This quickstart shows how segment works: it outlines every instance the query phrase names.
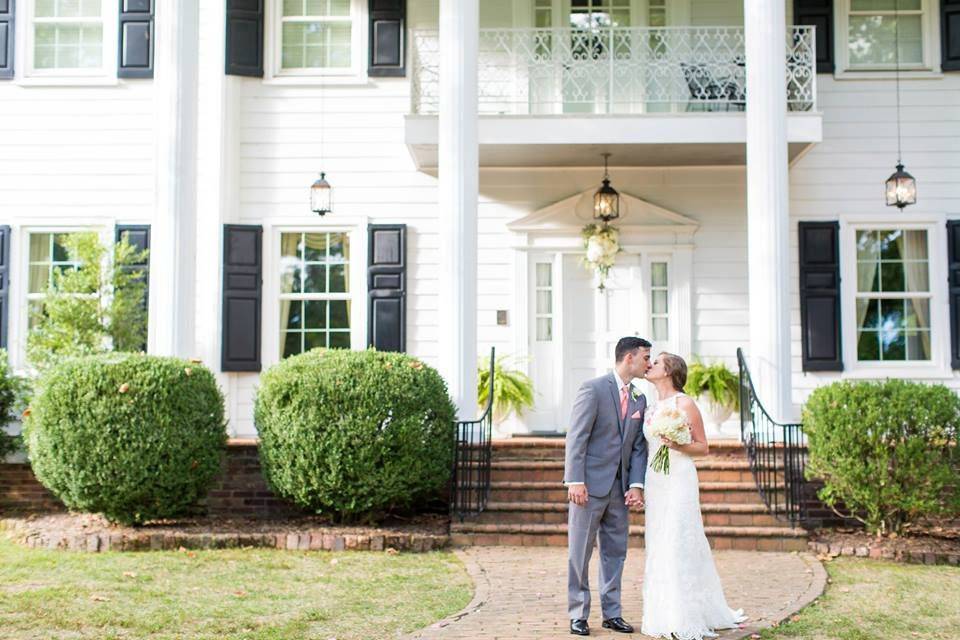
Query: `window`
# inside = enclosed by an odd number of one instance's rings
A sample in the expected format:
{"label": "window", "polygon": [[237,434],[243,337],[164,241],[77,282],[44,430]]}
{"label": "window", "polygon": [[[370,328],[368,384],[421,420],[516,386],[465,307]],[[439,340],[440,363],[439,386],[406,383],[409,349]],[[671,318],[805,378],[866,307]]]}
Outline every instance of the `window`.
{"label": "window", "polygon": [[550,342],[553,338],[553,271],[551,262],[537,262],[536,267],[536,284],[535,288],[536,304],[536,338],[538,342]]}
{"label": "window", "polygon": [[281,233],[280,250],[280,358],[321,347],[338,348],[351,348],[351,296],[349,235],[343,232],[327,232],[309,233]]}
{"label": "window", "polygon": [[931,0],[841,0],[838,6],[837,16],[838,20],[836,37],[841,69],[856,71],[892,70],[896,68],[899,48],[899,66],[903,70],[932,69],[935,65],[933,57],[939,50],[938,35],[933,27]]}
{"label": "window", "polygon": [[666,262],[650,262],[651,332],[653,341],[664,342],[669,340],[669,299],[668,276],[668,266]]}
{"label": "window", "polygon": [[28,27],[28,48],[31,71],[39,75],[105,75],[108,61],[113,62],[106,48],[106,43],[111,40],[113,30],[106,27],[115,15],[102,0],[34,0]]}
{"label": "window", "polygon": [[360,62],[360,34],[358,10],[354,8],[355,0],[278,0],[281,4],[278,33],[279,47],[279,73],[314,73],[318,72],[337,74],[352,73],[356,71]]}
{"label": "window", "polygon": [[856,356],[858,361],[931,361],[931,290],[930,286],[928,232],[922,229],[885,229],[860,229],[856,231],[856,315],[857,329]]}
{"label": "window", "polygon": [[666,0],[648,0],[648,27],[665,27],[667,23],[667,13]]}
{"label": "window", "polygon": [[28,322],[28,329],[32,329],[36,324],[37,317],[42,311],[42,300],[47,291],[54,285],[54,272],[74,269],[79,266],[78,262],[72,260],[64,243],[71,234],[67,233],[30,233],[29,239],[28,289],[27,294]]}

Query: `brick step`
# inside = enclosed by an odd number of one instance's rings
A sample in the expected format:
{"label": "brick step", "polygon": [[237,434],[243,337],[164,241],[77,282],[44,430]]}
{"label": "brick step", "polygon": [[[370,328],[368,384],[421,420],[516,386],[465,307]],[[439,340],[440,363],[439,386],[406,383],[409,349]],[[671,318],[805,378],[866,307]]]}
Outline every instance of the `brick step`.
{"label": "brick step", "polygon": [[[458,546],[483,546],[506,545],[541,546],[567,546],[567,526],[563,524],[496,525],[467,523],[454,523],[451,527],[451,542]],[[807,549],[807,536],[805,530],[786,527],[732,527],[706,526],[704,530],[713,549],[732,549],[774,551],[801,551]],[[643,547],[644,526],[631,525],[629,543],[631,547]]]}
{"label": "brick step", "polygon": [[[535,482],[550,481],[562,482],[564,467],[563,460],[545,460],[513,459],[511,460],[496,460],[491,463],[491,480],[495,482],[520,481],[531,481]],[[754,481],[747,458],[737,459],[713,458],[708,457],[695,461],[700,481],[745,482]]]}
{"label": "brick step", "polygon": [[[469,518],[469,522],[484,524],[561,524],[567,522],[568,504],[564,503],[489,503],[483,513]],[[770,514],[763,504],[708,503],[701,506],[705,526],[779,526],[780,522]],[[644,512],[631,512],[630,519],[632,524],[640,525],[644,524]]]}
{"label": "brick step", "polygon": [[[546,482],[500,481],[491,483],[490,502],[544,502],[567,503],[567,490],[560,482]],[[754,482],[701,482],[699,487],[701,503],[762,503]]]}
{"label": "brick step", "polygon": [[[533,459],[563,459],[565,452],[565,438],[549,438],[519,437],[502,440],[493,440],[492,447],[494,460]],[[738,440],[723,439],[710,441],[710,457],[722,458],[727,457],[745,457],[745,450],[743,444]]]}

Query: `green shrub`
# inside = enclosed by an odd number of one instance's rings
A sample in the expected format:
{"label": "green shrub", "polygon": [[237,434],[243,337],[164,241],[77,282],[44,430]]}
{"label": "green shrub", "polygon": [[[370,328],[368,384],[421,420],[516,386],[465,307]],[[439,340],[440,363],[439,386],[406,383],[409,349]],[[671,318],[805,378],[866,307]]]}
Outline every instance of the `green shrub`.
{"label": "green shrub", "polygon": [[[63,242],[70,260],[80,264],[75,269],[54,270],[52,283],[42,299],[40,309],[33,312],[33,325],[27,337],[27,356],[32,365],[41,371],[68,356],[77,356],[114,351],[141,351],[146,340],[146,309],[143,303],[146,289],[142,271],[135,266],[146,258],[147,251],[141,252],[125,241],[110,248],[101,244],[96,233],[67,234]],[[111,261],[104,259],[112,249]]]}
{"label": "green shrub", "polygon": [[820,478],[826,483],[819,496],[833,508],[841,502],[874,533],[900,532],[905,525],[925,516],[960,514],[960,445],[960,397],[944,386],[890,380],[885,382],[839,382],[814,390],[804,408],[803,422],[809,445],[808,476]]}
{"label": "green shrub", "polygon": [[226,439],[223,399],[212,373],[201,365],[179,359],[135,354],[108,354],[69,359],[51,368],[41,379],[24,425],[24,439],[36,478],[73,510],[102,513],[110,520],[129,524],[182,515],[206,492],[219,470]]}
{"label": "green shrub", "polygon": [[15,375],[10,368],[6,351],[0,348],[0,463],[7,454],[12,453],[20,448],[20,438],[8,435],[3,428],[6,424],[19,418],[24,407],[29,388],[28,381],[24,378]]}
{"label": "green shrub", "polygon": [[723,406],[730,407],[735,411],[739,409],[739,379],[722,361],[707,365],[700,362],[693,362],[688,369],[688,377],[684,389],[685,393],[693,397],[705,394],[718,404]]}
{"label": "green shrub", "polygon": [[455,409],[448,397],[445,382],[435,370],[406,355],[386,352],[318,349],[285,359],[262,375],[255,405],[255,419],[260,439],[260,456],[265,478],[277,494],[312,512],[328,514],[341,521],[373,520],[389,510],[409,507],[438,495],[449,481],[453,453]]}
{"label": "green shrub", "polygon": [[[522,416],[523,411],[534,405],[534,388],[531,380],[524,372],[506,367],[507,357],[496,358],[494,377],[493,421],[499,424],[512,413]],[[478,405],[481,411],[485,409],[489,400],[490,384],[490,358],[483,358],[478,368]]]}

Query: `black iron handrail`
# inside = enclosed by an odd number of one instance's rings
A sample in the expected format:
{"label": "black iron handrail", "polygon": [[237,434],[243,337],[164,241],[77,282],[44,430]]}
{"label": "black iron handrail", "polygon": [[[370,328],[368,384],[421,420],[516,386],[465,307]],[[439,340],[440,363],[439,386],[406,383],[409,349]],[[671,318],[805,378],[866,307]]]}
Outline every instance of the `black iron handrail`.
{"label": "black iron handrail", "polygon": [[808,521],[804,471],[807,456],[802,423],[780,423],[772,419],[758,398],[743,351],[738,348],[740,417],[741,425],[741,438],[745,446],[758,491],[771,513],[780,519],[789,521],[791,525],[799,525]]}
{"label": "black iron handrail", "polygon": [[468,515],[476,515],[484,510],[489,498],[491,485],[492,435],[495,366],[495,348],[491,348],[490,357],[489,391],[486,407],[482,415],[474,420],[462,420],[455,423],[456,435],[456,444],[452,472],[450,496],[451,514],[462,520]]}

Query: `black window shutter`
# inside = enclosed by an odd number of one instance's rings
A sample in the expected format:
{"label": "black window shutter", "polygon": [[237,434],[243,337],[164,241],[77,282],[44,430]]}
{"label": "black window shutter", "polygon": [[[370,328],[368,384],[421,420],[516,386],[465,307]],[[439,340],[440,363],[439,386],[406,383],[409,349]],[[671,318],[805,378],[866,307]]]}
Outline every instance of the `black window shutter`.
{"label": "black window shutter", "polygon": [[154,43],[154,0],[120,0],[118,62],[118,78],[152,78],[154,69],[153,61]]}
{"label": "black window shutter", "polygon": [[405,292],[406,276],[406,225],[368,225],[368,294],[369,298],[368,313],[368,345],[382,351],[405,351],[406,317]]}
{"label": "black window shutter", "polygon": [[405,0],[369,0],[369,62],[368,75],[383,77],[403,77],[405,73]]}
{"label": "black window shutter", "polygon": [[804,371],[843,371],[841,346],[839,248],[839,222],[799,222],[799,277],[802,347],[802,367]]}
{"label": "black window shutter", "polygon": [[[116,225],[115,230],[115,242],[126,241],[139,251],[150,250],[150,225]],[[145,312],[149,311],[150,259],[149,252],[143,261],[125,267],[129,271],[142,271],[142,279],[145,285],[144,296],[142,303]],[[145,341],[141,347],[142,351],[147,351],[147,345]]]}
{"label": "black window shutter", "polygon": [[953,369],[960,369],[960,220],[947,221],[949,299],[951,338],[951,365]]}
{"label": "black window shutter", "polygon": [[941,29],[942,59],[941,68],[945,71],[955,71],[960,70],[960,0],[941,0]]}
{"label": "black window shutter", "polygon": [[816,27],[816,41],[817,73],[834,73],[834,52],[833,33],[834,29],[833,0],[794,0],[794,25],[811,25]]}
{"label": "black window shutter", "polygon": [[0,348],[6,349],[8,344],[9,293],[10,267],[11,262],[10,257],[10,249],[11,227],[6,225],[0,225]]}
{"label": "black window shutter", "polygon": [[262,291],[262,227],[258,225],[224,225],[223,246],[222,337],[221,371],[261,371],[261,313]]}
{"label": "black window shutter", "polygon": [[14,34],[15,0],[0,0],[0,78],[14,78]]}
{"label": "black window shutter", "polygon": [[264,26],[264,0],[227,0],[226,15],[226,39],[225,70],[226,74],[253,77],[262,77],[264,73],[263,56]]}

